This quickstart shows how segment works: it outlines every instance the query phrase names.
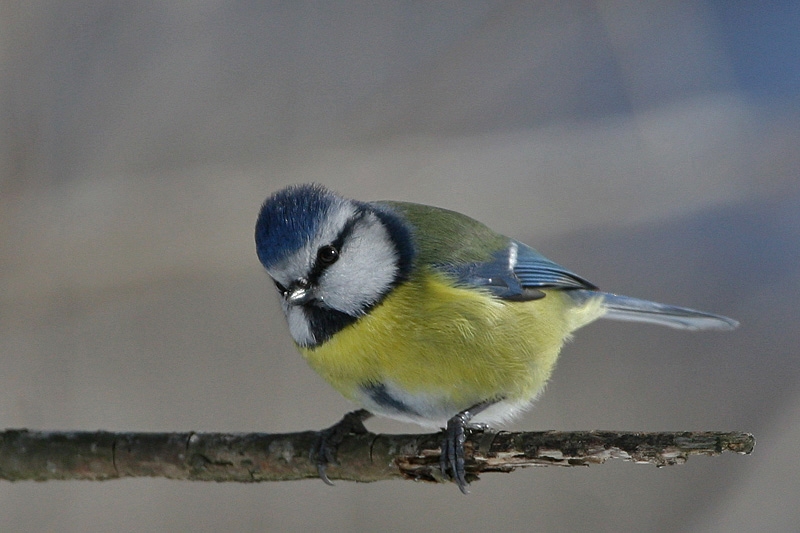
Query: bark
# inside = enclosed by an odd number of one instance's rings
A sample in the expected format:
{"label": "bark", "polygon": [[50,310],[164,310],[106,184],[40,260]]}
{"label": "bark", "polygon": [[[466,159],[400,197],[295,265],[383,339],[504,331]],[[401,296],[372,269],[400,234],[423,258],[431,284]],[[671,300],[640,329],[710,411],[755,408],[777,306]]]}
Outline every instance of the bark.
{"label": "bark", "polygon": [[[64,432],[17,430],[0,431],[0,478],[11,481],[30,480],[106,480],[127,477],[162,477],[172,479],[245,482],[293,480],[318,477],[316,462],[310,455],[320,433],[312,431],[288,434],[162,433]],[[509,472],[521,466],[578,466],[604,463],[609,458],[664,466],[684,463],[692,455],[718,455],[726,451],[750,455],[756,442],[751,434],[736,432],[686,432],[640,433],[605,431],[560,432],[556,431],[515,433],[470,429],[465,446],[468,477],[472,481],[482,472]],[[338,464],[328,465],[327,474],[332,479],[366,482],[396,478],[430,481],[442,481],[439,465],[441,434],[390,435],[366,433],[347,435],[338,448]]]}

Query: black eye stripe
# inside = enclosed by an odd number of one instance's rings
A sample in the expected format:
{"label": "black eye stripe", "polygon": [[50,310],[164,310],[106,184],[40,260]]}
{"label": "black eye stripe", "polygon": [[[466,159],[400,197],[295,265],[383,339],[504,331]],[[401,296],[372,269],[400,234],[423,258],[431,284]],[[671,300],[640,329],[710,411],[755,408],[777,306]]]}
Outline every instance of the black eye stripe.
{"label": "black eye stripe", "polygon": [[357,223],[366,217],[366,211],[360,208],[359,208],[347,222],[331,244],[334,247],[338,250],[341,251],[344,242],[350,235],[353,231]]}
{"label": "black eye stripe", "polygon": [[317,281],[327,267],[334,263],[335,261],[329,263],[320,259],[320,251],[327,246],[333,247],[339,253],[341,252],[343,245],[346,240],[352,233],[357,223],[364,219],[367,213],[363,208],[357,208],[353,216],[348,219],[341,231],[331,243],[322,247],[318,250],[316,259],[309,276],[309,280],[313,283]]}

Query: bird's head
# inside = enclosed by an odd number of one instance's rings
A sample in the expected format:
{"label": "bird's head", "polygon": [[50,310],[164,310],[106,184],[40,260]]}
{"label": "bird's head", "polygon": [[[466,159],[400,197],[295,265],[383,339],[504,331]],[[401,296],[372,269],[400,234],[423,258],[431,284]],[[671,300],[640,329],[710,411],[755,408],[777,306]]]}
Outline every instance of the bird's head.
{"label": "bird's head", "polygon": [[[346,325],[365,313],[382,299],[407,273],[409,262],[404,255],[408,254],[410,235],[394,214],[375,205],[346,199],[318,185],[295,185],[273,194],[263,204],[255,227],[255,238],[258,257],[278,288],[293,337],[301,345],[314,345],[324,341],[331,333],[323,330]],[[334,326],[325,325],[333,320]]]}

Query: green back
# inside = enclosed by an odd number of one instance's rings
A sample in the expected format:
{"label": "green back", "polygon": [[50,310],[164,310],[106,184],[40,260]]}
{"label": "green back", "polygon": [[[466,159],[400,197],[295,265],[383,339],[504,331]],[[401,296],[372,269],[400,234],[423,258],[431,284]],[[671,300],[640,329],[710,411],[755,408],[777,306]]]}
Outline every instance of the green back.
{"label": "green back", "polygon": [[405,216],[412,225],[423,230],[414,234],[420,264],[436,264],[482,262],[493,260],[492,254],[507,247],[510,242],[509,238],[495,232],[480,222],[457,212],[425,205],[403,202],[383,201],[375,203],[387,206]]}

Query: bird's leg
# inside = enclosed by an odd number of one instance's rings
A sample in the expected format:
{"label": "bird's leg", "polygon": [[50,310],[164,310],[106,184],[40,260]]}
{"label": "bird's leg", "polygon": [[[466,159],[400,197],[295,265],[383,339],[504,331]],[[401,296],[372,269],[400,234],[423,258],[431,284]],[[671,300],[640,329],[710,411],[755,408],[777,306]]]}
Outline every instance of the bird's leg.
{"label": "bird's leg", "polygon": [[347,413],[339,422],[329,428],[319,431],[317,440],[310,453],[310,459],[316,462],[318,474],[321,480],[330,486],[334,485],[327,475],[326,471],[329,464],[338,464],[336,457],[338,447],[347,435],[368,433],[363,422],[373,415],[366,410],[361,409]]}
{"label": "bird's leg", "polygon": [[480,403],[460,412],[449,420],[444,431],[444,438],[441,445],[440,464],[441,473],[446,478],[452,479],[458,486],[462,493],[468,494],[465,467],[465,459],[464,444],[466,440],[466,428],[470,426],[470,422],[473,417],[494,403],[494,400]]}

